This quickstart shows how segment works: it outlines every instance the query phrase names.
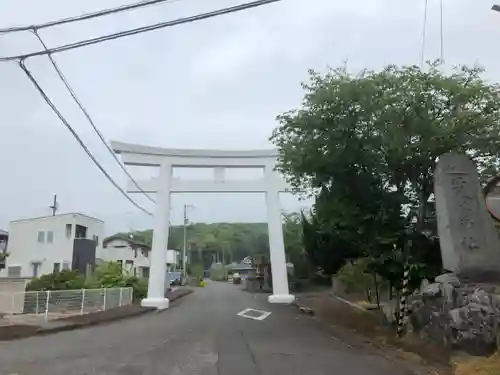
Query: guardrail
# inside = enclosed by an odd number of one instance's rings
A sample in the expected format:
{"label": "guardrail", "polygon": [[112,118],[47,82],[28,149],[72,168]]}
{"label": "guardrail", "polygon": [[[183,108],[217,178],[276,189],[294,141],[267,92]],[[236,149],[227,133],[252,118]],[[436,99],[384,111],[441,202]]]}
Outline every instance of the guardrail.
{"label": "guardrail", "polygon": [[93,312],[104,311],[114,308],[132,304],[133,300],[133,289],[129,288],[112,288],[90,289],[68,290],[34,291],[4,293],[0,293],[0,315],[32,315],[38,317],[43,317],[45,321],[75,315],[82,315]]}

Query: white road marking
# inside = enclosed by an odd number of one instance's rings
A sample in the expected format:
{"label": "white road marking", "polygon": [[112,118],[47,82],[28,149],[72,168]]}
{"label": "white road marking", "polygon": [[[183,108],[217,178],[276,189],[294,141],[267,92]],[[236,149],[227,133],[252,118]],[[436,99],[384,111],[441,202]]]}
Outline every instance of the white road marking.
{"label": "white road marking", "polygon": [[[270,314],[271,316],[271,312],[270,312],[259,310],[248,308],[242,311],[237,314],[239,316],[251,319],[261,321],[268,317]],[[260,314],[260,316],[254,317],[256,316],[245,315],[250,312],[252,312]]]}

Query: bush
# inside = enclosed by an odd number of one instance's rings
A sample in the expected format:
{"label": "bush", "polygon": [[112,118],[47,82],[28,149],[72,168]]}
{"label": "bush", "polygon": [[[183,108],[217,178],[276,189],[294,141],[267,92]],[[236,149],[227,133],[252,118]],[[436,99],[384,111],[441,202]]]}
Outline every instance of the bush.
{"label": "bush", "polygon": [[133,290],[134,299],[141,299],[147,296],[148,283],[147,279],[143,279],[129,275],[123,271],[122,266],[116,262],[105,262],[96,269],[91,279],[86,282],[86,287],[91,289],[98,288],[108,288],[131,287]]}
{"label": "bush", "polygon": [[84,277],[75,271],[69,270],[63,270],[58,273],[47,274],[31,280],[28,284],[26,288],[27,291],[35,291],[58,290],[64,290],[81,289],[85,287],[85,281]]}
{"label": "bush", "polygon": [[147,297],[148,285],[148,280],[143,278],[139,278],[135,276],[130,276],[125,279],[125,286],[127,287],[131,287],[133,290],[134,299],[142,299]]}

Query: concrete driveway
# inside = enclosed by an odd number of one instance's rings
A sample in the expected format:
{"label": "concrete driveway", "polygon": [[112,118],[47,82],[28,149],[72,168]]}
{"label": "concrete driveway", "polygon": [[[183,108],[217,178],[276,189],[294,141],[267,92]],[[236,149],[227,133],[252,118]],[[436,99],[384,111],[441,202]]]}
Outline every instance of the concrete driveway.
{"label": "concrete driveway", "polygon": [[[263,295],[254,295],[241,291],[239,286],[223,283],[210,283],[174,305],[169,310],[100,326],[42,337],[35,337],[17,341],[0,343],[0,375],[47,375],[120,374],[177,375],[199,374],[208,375],[253,375],[257,374],[282,375],[287,374],[324,375],[408,375],[406,371],[381,358],[349,347],[312,322],[308,317],[298,315],[291,306],[268,305]],[[262,320],[243,317],[236,314],[248,308],[261,310],[272,313]],[[259,314],[251,311],[247,315],[259,319]]]}

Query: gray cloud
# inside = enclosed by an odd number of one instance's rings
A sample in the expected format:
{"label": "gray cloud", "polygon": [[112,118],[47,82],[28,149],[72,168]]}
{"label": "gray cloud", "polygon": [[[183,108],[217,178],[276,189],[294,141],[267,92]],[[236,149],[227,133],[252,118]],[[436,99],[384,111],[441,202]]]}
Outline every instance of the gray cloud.
{"label": "gray cloud", "polygon": [[[388,63],[405,64],[419,63],[422,28],[423,2],[388,0],[333,1],[329,0],[284,0],[279,3],[241,13],[118,40],[57,55],[56,59],[107,139],[169,147],[202,148],[270,148],[268,138],[276,124],[276,114],[299,106],[303,95],[300,82],[306,79],[308,67],[324,71],[327,65],[336,66],[348,59],[348,69],[379,68]],[[10,220],[47,213],[53,192],[59,194],[62,211],[78,211],[97,216],[106,221],[108,233],[129,227],[139,228],[151,226],[151,219],[135,210],[100,174],[20,71],[12,64],[1,64],[0,69],[0,157],[2,168],[0,203],[0,227],[5,227]],[[489,2],[445,1],[445,56],[447,65],[479,62],[488,69],[487,77],[496,81],[500,75],[499,50],[495,47],[500,35],[500,14],[491,12]],[[181,0],[170,4],[43,32],[44,39],[53,46],[166,19],[190,15],[237,3],[233,0]],[[196,221],[266,220],[263,196],[182,195],[173,197],[173,223],[180,222],[184,202],[196,205],[191,218]],[[113,176],[125,186],[125,178],[74,104],[45,58],[29,60],[29,67],[90,148]],[[120,4],[118,0],[75,2],[18,0],[0,3],[0,25],[5,26],[39,22]],[[439,1],[430,0],[426,59],[439,58]],[[27,34],[0,36],[1,55],[40,49],[35,38]],[[294,210],[306,204],[286,195],[281,201],[287,210]],[[136,198],[149,209],[154,209],[143,196]]]}

